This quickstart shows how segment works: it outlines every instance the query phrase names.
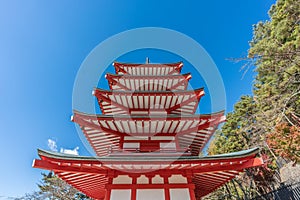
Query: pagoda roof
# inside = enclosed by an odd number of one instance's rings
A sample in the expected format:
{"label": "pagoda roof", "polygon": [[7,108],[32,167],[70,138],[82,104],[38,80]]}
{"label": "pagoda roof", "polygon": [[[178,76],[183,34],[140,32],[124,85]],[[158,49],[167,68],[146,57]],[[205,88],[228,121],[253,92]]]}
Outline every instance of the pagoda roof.
{"label": "pagoda roof", "polygon": [[195,185],[196,197],[199,199],[204,196],[213,191],[239,174],[243,169],[251,167],[261,166],[263,162],[261,158],[256,158],[259,149],[256,148],[233,153],[202,157],[198,156],[186,156],[180,157],[175,160],[171,157],[166,156],[162,157],[154,157],[150,156],[140,157],[131,156],[123,157],[95,157],[70,155],[42,150],[38,150],[38,154],[41,159],[34,160],[33,167],[54,171],[62,179],[80,191],[95,199],[105,199],[105,186],[108,182],[108,174],[115,170],[118,174],[141,173],[155,173],[163,174],[167,173],[176,174],[181,174],[187,172],[192,173],[193,176],[192,181]]}
{"label": "pagoda roof", "polygon": [[205,94],[203,88],[198,89],[194,90],[184,91],[186,90],[178,91],[126,91],[104,90],[96,88],[92,93],[97,97],[101,110],[103,114],[112,114],[116,115],[121,114],[146,114],[158,112],[168,114],[194,114],[196,110],[201,97]]}
{"label": "pagoda roof", "polygon": [[[201,156],[203,155],[193,156],[180,156],[174,161],[174,158],[169,156],[170,155],[158,156],[154,157],[146,154],[142,157],[137,157],[133,155],[135,154],[130,154],[127,156],[85,156],[69,154],[52,151],[45,150],[41,149],[38,149],[38,154],[42,159],[46,158],[47,160],[51,160],[51,157],[57,161],[61,160],[66,161],[70,161],[75,162],[80,161],[84,164],[96,164],[100,162],[108,164],[113,163],[120,163],[120,162],[124,163],[128,162],[132,164],[133,163],[138,163],[142,162],[145,163],[160,162],[164,162],[175,161],[171,163],[175,164],[186,161],[192,162],[196,161],[200,161],[204,163],[213,161],[217,160],[219,162],[223,162],[234,161],[234,159],[248,158],[248,156],[253,157],[259,153],[259,147],[255,147],[250,149],[238,151],[236,152],[228,153],[213,155]],[[109,168],[112,166],[108,167]]]}
{"label": "pagoda roof", "polygon": [[181,71],[183,64],[183,62],[164,64],[140,64],[126,63],[114,62],[113,65],[115,69],[116,74],[120,74],[139,75],[166,75],[179,74]]}
{"label": "pagoda roof", "polygon": [[130,91],[141,90],[146,91],[151,90],[158,91],[163,90],[161,91],[168,90],[186,90],[188,85],[188,82],[191,78],[192,77],[190,73],[174,75],[125,75],[127,74],[121,75],[117,75],[108,73],[105,77],[108,81],[110,89],[113,90],[132,90]]}
{"label": "pagoda roof", "polygon": [[126,115],[92,115],[75,111],[72,120],[78,124],[79,124],[88,141],[98,156],[104,156],[108,154],[110,149],[115,151],[119,150],[120,140],[126,136],[148,137],[155,136],[176,136],[182,149],[190,149],[193,155],[197,155],[202,149],[216,129],[219,123],[221,123],[225,121],[224,111],[207,115],[173,115],[175,114],[165,115],[128,116]]}

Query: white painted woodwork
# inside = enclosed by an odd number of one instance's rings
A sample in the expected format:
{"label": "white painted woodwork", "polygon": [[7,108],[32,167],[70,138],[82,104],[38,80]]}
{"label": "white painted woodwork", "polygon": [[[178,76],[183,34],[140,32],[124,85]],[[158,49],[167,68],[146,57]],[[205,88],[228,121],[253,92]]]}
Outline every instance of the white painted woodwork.
{"label": "white painted woodwork", "polygon": [[136,148],[140,148],[140,143],[124,143],[123,146],[124,149],[128,149],[129,147],[129,149]]}
{"label": "white painted woodwork", "polygon": [[175,137],[171,136],[153,136],[152,135],[151,140],[175,140]]}
{"label": "white painted woodwork", "polygon": [[178,189],[170,189],[170,200],[190,200],[190,198],[189,189],[185,188],[180,189],[182,188]]}
{"label": "white painted woodwork", "polygon": [[131,178],[127,175],[119,175],[118,177],[114,178],[113,179],[113,184],[132,184],[132,178]]}
{"label": "white painted woodwork", "polygon": [[164,182],[163,178],[158,175],[155,175],[152,179],[152,183],[155,184],[163,184]]}
{"label": "white painted woodwork", "polygon": [[148,111],[131,111],[131,114],[134,115],[148,115]]}
{"label": "white painted woodwork", "polygon": [[141,175],[138,179],[137,177],[137,184],[149,184],[149,180],[145,175]]}
{"label": "white painted woodwork", "polygon": [[130,189],[122,190],[115,189],[111,190],[111,195],[110,200],[131,200],[131,191]]}
{"label": "white painted woodwork", "polygon": [[125,135],[124,140],[148,140],[148,137],[146,136],[126,136]]}
{"label": "white painted woodwork", "polygon": [[187,183],[187,181],[186,177],[185,177],[181,175],[172,175],[172,176],[168,178],[169,183],[177,183],[175,184],[180,183]]}
{"label": "white painted woodwork", "polygon": [[137,196],[136,200],[165,200],[164,195],[164,189],[137,189]]}
{"label": "white painted woodwork", "polygon": [[176,144],[174,142],[166,143],[161,142],[160,145],[160,149],[176,149]]}

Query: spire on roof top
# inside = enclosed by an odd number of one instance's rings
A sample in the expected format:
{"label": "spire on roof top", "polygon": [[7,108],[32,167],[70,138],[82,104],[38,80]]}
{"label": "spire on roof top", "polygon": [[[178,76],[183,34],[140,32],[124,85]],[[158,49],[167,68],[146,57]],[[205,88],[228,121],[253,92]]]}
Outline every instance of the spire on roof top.
{"label": "spire on roof top", "polygon": [[149,64],[150,62],[149,57],[146,57],[146,62],[144,63]]}

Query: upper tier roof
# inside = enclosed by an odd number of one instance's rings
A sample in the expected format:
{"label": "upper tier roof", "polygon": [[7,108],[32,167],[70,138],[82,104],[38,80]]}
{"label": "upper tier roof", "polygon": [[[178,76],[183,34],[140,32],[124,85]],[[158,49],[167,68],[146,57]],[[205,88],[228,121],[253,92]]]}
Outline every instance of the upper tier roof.
{"label": "upper tier roof", "polygon": [[181,71],[183,64],[182,62],[166,64],[138,64],[126,63],[114,62],[113,65],[115,69],[116,74],[120,74],[137,75],[170,75],[179,74]]}
{"label": "upper tier roof", "polygon": [[125,136],[151,137],[152,136],[173,136],[178,138],[179,144],[182,149],[190,149],[193,155],[198,155],[217,127],[219,123],[224,122],[225,119],[224,112],[215,113],[208,115],[158,115],[136,116],[119,115],[115,116],[107,115],[90,115],[76,111],[75,110],[72,119],[73,121],[79,124],[85,136],[98,156],[104,156],[109,154],[111,150],[119,151],[120,140],[124,140]]}
{"label": "upper tier roof", "polygon": [[186,90],[188,85],[188,81],[190,80],[192,76],[191,77],[190,73],[179,75],[154,75],[156,76],[142,75],[138,76],[134,75],[119,75],[109,74],[109,73],[105,76],[108,81],[110,89],[113,90],[128,90],[133,91],[137,90],[146,91],[155,91],[178,90]]}
{"label": "upper tier roof", "polygon": [[156,114],[194,114],[197,108],[200,99],[204,94],[203,88],[199,88],[201,89],[186,91],[110,91],[99,89],[94,89],[93,94],[97,97],[99,105],[103,114],[109,114],[113,115],[124,114],[137,114],[141,115]]}
{"label": "upper tier roof", "polygon": [[262,165],[263,161],[259,158],[255,158],[258,152],[258,148],[256,148],[233,153],[202,157],[196,156],[180,157],[175,160],[169,157],[136,157],[132,156],[124,157],[97,157],[77,156],[40,150],[37,151],[41,159],[34,160],[33,167],[54,171],[58,176],[80,191],[95,199],[105,199],[105,186],[108,182],[108,178],[109,174],[128,174],[132,173],[159,174],[163,175],[167,173],[176,174],[184,174],[189,172],[193,176],[192,181],[195,185],[195,193],[198,200],[219,187],[239,174],[243,169]]}

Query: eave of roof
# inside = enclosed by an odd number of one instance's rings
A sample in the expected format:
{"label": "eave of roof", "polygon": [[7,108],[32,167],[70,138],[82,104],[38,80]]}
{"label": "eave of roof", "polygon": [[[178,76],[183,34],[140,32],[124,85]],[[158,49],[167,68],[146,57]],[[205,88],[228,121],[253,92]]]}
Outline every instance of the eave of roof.
{"label": "eave of roof", "polygon": [[162,116],[158,115],[137,115],[133,116],[123,115],[109,115],[93,114],[89,114],[75,110],[73,110],[74,115],[79,114],[77,115],[89,117],[105,118],[124,119],[142,119],[146,118],[153,119],[157,119],[164,118],[162,119],[171,118],[176,118],[177,120],[178,116],[180,119],[189,118],[195,118],[208,117],[212,117],[218,115],[224,115],[224,110],[217,112],[216,112],[209,114],[204,114],[186,115],[184,114],[180,115],[174,114],[170,114]]}
{"label": "eave of roof", "polygon": [[[90,162],[97,161],[132,161],[132,162],[136,161],[140,162],[141,161],[169,161],[174,160],[174,157],[170,156],[165,156],[161,157],[157,156],[153,157],[154,156],[135,157],[134,153],[130,154],[127,156],[106,156],[102,157],[94,156],[85,156],[73,155],[56,152],[49,151],[38,149],[38,155],[41,157],[47,157],[57,159],[67,160],[82,161],[92,161]],[[251,148],[253,149],[244,150],[232,153],[230,153],[208,156],[184,156],[176,158],[179,161],[204,161],[221,160],[238,158],[242,158],[251,156],[255,157],[258,152],[259,152],[259,148]]]}
{"label": "eave of roof", "polygon": [[190,93],[203,92],[204,94],[204,88],[202,87],[203,88],[198,88],[194,90],[184,90],[168,91],[170,90],[164,91],[159,90],[157,91],[150,90],[146,91],[132,91],[114,90],[106,90],[99,88],[94,88],[93,93],[94,96],[95,94],[96,96],[97,92],[104,93],[109,93],[117,95],[120,94],[128,94],[132,95],[143,94],[173,94],[171,95],[182,94]]}
{"label": "eave of roof", "polygon": [[164,78],[164,79],[169,78],[176,78],[180,77],[191,76],[191,73],[180,74],[168,75],[133,75],[123,74],[119,74],[107,73],[108,76],[122,78],[146,78],[148,77],[157,79]]}
{"label": "eave of roof", "polygon": [[114,67],[116,65],[121,66],[119,65],[124,66],[134,66],[134,67],[142,65],[161,66],[161,65],[172,66],[182,65],[184,63],[181,61],[173,63],[125,63],[114,61],[113,64]]}

